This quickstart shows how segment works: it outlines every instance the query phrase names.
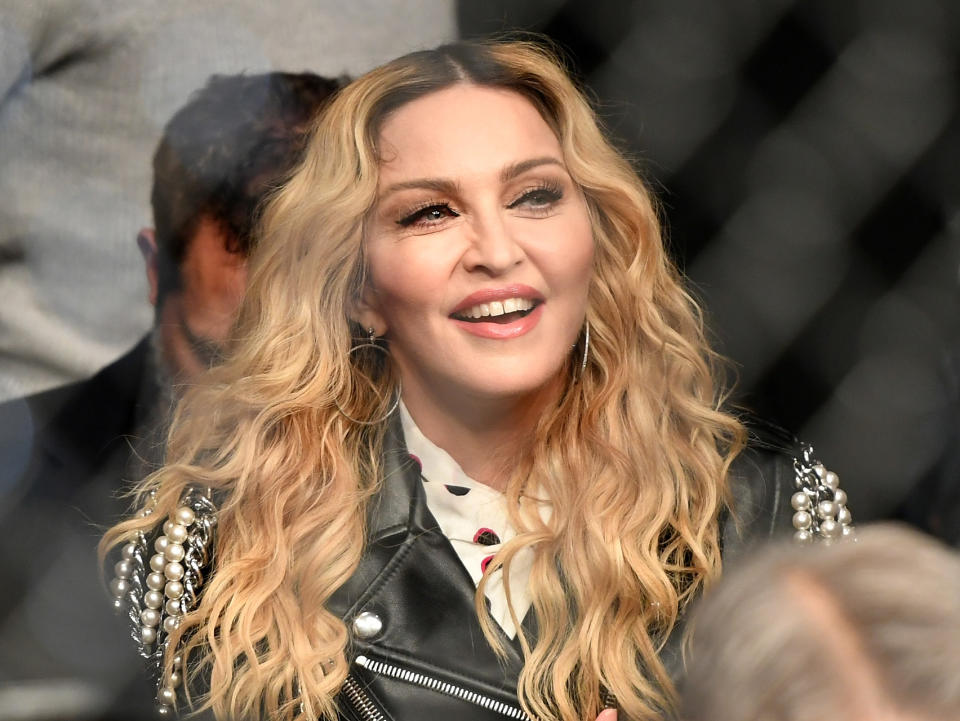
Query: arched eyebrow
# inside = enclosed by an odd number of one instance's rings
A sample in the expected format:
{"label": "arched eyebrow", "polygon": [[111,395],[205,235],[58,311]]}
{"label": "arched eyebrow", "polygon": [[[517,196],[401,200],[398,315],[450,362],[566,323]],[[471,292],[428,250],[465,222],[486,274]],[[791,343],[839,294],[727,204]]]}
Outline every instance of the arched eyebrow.
{"label": "arched eyebrow", "polygon": [[391,184],[380,195],[381,198],[398,191],[412,189],[421,189],[432,190],[440,193],[454,195],[459,191],[460,185],[451,180],[442,178],[422,178],[408,181],[403,181]]}
{"label": "arched eyebrow", "polygon": [[[391,184],[379,195],[381,199],[395,192],[412,189],[423,189],[456,196],[460,190],[460,185],[452,180],[444,178],[420,178]],[[544,165],[555,165],[565,170],[565,167],[561,160],[552,156],[542,156],[509,164],[501,170],[499,177],[501,183],[506,183],[534,168]]]}
{"label": "arched eyebrow", "polygon": [[501,170],[500,177],[500,182],[505,183],[536,167],[543,165],[556,165],[565,170],[565,167],[562,161],[552,156],[543,156],[513,163],[506,166]]}

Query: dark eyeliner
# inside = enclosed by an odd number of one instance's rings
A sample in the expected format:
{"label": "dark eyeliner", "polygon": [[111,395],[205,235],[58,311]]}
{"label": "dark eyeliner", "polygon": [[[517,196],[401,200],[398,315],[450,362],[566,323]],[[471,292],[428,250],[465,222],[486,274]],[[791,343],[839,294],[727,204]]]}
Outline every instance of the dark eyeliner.
{"label": "dark eyeliner", "polygon": [[427,204],[419,206],[400,219],[395,222],[402,227],[408,227],[413,225],[422,220],[425,213],[432,210],[441,210],[453,217],[460,215],[454,211],[447,203],[440,203],[432,202]]}
{"label": "dark eyeliner", "polygon": [[532,198],[538,194],[544,194],[548,203],[554,203],[563,198],[563,188],[559,183],[545,182],[526,190],[515,200],[508,204],[507,209],[513,209]]}

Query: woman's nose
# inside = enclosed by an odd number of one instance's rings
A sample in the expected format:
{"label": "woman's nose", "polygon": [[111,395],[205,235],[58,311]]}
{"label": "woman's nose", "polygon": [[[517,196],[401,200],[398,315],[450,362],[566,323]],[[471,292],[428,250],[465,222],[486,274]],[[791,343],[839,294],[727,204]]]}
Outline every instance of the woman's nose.
{"label": "woman's nose", "polygon": [[500,212],[491,212],[474,218],[470,228],[468,240],[469,244],[462,258],[463,265],[469,271],[479,271],[494,275],[501,275],[522,261],[526,255],[507,219]]}

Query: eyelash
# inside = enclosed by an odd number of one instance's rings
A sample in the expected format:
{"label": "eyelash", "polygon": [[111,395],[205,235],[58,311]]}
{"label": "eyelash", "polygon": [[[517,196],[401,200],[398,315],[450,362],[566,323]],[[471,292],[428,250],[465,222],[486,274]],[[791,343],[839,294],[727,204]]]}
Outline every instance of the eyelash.
{"label": "eyelash", "polygon": [[[541,204],[529,206],[529,210],[535,215],[547,213],[555,203],[563,198],[563,188],[557,183],[545,182],[522,192],[519,197],[509,203],[506,207],[512,210],[534,199],[539,200]],[[441,212],[450,217],[459,217],[460,213],[456,211],[446,202],[430,202],[418,206],[410,210],[395,223],[402,227],[427,227],[440,223],[440,219],[431,220],[427,218],[428,213]]]}
{"label": "eyelash", "polygon": [[536,198],[542,202],[542,204],[528,207],[535,213],[547,213],[552,207],[556,203],[563,198],[563,189],[559,183],[551,182],[548,181],[523,191],[519,197],[507,205],[507,209],[514,209],[524,203]]}
{"label": "eyelash", "polygon": [[455,211],[445,202],[439,203],[432,202],[415,207],[403,217],[395,222],[401,227],[422,226],[428,226],[436,224],[439,220],[430,221],[426,217],[427,213],[433,211],[440,211],[446,213],[451,217],[458,217],[460,214]]}

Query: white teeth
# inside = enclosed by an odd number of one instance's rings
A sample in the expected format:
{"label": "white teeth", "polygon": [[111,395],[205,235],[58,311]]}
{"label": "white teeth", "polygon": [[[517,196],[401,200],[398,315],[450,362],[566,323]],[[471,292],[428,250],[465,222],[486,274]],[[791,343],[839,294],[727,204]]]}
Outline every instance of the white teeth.
{"label": "white teeth", "polygon": [[532,309],[534,305],[533,300],[522,298],[510,298],[502,301],[494,301],[489,304],[485,303],[477,305],[459,312],[458,316],[477,319],[484,317],[494,317],[518,311],[524,311]]}

